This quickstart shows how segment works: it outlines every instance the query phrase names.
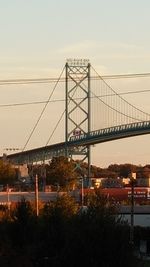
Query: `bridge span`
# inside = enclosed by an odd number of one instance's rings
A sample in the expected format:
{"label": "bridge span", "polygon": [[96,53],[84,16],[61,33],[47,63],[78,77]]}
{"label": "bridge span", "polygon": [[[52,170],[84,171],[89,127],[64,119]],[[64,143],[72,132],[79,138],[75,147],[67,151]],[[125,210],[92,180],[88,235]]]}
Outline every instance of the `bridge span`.
{"label": "bridge span", "polygon": [[76,155],[80,154],[80,150],[84,146],[88,146],[100,143],[102,143],[119,139],[141,135],[149,134],[150,132],[150,121],[141,121],[143,122],[139,122],[133,123],[120,125],[89,132],[90,133],[84,134],[86,133],[82,133],[79,135],[71,136],[68,142],[63,142],[55,144],[29,150],[8,155],[7,154],[7,159],[11,162],[15,164],[21,164],[25,163],[29,164],[31,163],[38,162],[46,160],[50,160],[52,157],[61,156],[61,155],[65,156],[66,147],[71,154],[72,150],[76,151]]}
{"label": "bridge span", "polygon": [[[88,172],[87,177],[91,177],[90,171],[91,163],[91,151],[90,146],[92,145],[124,138],[148,134],[150,133],[150,114],[131,104],[112,88],[95,70],[91,65],[89,59],[68,59],[64,67],[58,80],[52,90],[47,101],[46,102],[35,125],[32,130],[21,152],[8,155],[5,156],[9,161],[15,164],[24,164],[22,163],[32,164],[38,162],[43,162],[57,156],[63,155],[72,158],[78,158],[80,162],[87,161],[88,167]],[[52,133],[45,146],[28,150],[26,148],[34,132],[46,109],[48,104],[51,104],[51,99],[64,72],[65,69],[65,96],[64,109]],[[63,117],[64,114],[65,127],[61,127],[61,138],[61,142],[55,144],[49,145],[51,137],[54,136],[55,131],[60,122]],[[93,79],[90,77],[96,77]]]}

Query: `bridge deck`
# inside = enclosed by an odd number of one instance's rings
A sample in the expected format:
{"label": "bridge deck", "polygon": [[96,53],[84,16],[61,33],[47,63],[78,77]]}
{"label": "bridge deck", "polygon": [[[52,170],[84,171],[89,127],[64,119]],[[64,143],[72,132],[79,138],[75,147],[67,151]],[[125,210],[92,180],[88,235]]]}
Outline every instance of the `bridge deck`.
{"label": "bridge deck", "polygon": [[[78,147],[91,145],[106,142],[129,137],[141,135],[148,134],[150,133],[150,121],[143,121],[141,122],[137,122],[129,124],[120,125],[116,126],[93,131],[76,136],[72,136],[68,142],[67,145],[68,149],[75,149],[75,147]],[[7,155],[7,159],[8,159],[13,162],[18,164],[21,163],[31,163],[48,159],[50,159],[55,156],[64,155],[65,155],[66,143],[64,142],[63,142],[51,145],[33,149],[9,155]]]}

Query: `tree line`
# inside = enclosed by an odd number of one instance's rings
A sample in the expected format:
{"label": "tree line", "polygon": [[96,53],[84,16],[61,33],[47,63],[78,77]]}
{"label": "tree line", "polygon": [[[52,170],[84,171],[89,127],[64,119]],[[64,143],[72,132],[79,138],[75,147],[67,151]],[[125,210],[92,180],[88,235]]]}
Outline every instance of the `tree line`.
{"label": "tree line", "polygon": [[[50,162],[42,165],[41,164],[31,165],[28,166],[29,174],[32,181],[34,184],[35,175],[37,174],[39,178],[39,184],[43,184],[44,181],[47,184],[67,190],[70,190],[78,186],[79,182],[82,177],[88,177],[88,166],[86,162],[80,163],[80,168],[76,168],[79,163],[79,160],[74,161],[62,156],[60,157],[53,157]],[[135,165],[128,163],[124,164],[110,164],[107,168],[103,168],[91,165],[91,171],[90,178],[109,178],[114,179],[118,177],[123,178],[129,177],[132,171],[136,173],[137,178],[150,178],[150,163],[144,166],[140,165]],[[0,160],[0,184],[7,185],[7,184],[12,185],[18,180],[17,169],[8,162],[3,162],[5,161]]]}
{"label": "tree line", "polygon": [[[54,202],[41,203],[39,215],[37,218],[33,203],[29,202],[24,198],[11,210],[1,210],[0,229],[0,266],[19,267],[46,266],[59,267],[66,266],[79,267],[77,266],[95,267],[99,266],[106,267],[126,267],[139,266],[133,252],[133,248],[129,242],[130,236],[130,232],[129,225],[122,220],[117,214],[117,208],[97,191],[95,194],[87,195],[87,209],[84,210],[67,194],[60,197]],[[135,231],[136,235],[135,241],[137,245],[141,237],[145,235],[149,236],[149,228],[144,233],[142,228]]]}

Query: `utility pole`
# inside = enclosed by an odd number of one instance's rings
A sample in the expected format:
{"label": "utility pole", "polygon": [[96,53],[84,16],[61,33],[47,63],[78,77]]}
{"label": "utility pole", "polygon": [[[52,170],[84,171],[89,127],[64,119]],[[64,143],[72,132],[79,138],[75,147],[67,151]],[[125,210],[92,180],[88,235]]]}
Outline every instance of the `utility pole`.
{"label": "utility pole", "polygon": [[9,213],[10,211],[10,198],[9,193],[10,191],[8,183],[7,185],[7,203]]}
{"label": "utility pole", "polygon": [[36,173],[35,182],[35,198],[36,210],[36,214],[38,218],[39,215],[39,204],[38,191],[38,176]]}
{"label": "utility pole", "polygon": [[82,175],[81,182],[81,204],[83,208],[84,205],[84,178]]}
{"label": "utility pole", "polygon": [[130,232],[130,243],[133,247],[134,243],[134,188],[136,176],[136,173],[131,173],[130,184],[131,182],[131,217]]}

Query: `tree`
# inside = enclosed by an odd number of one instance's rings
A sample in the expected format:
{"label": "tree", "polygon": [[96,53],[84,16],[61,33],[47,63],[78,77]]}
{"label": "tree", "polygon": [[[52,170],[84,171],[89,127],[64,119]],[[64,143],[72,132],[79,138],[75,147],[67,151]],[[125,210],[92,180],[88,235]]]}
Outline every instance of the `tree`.
{"label": "tree", "polygon": [[9,184],[13,184],[13,183],[16,179],[17,178],[16,175],[16,171],[14,167],[9,163],[7,162],[2,161],[4,160],[0,160],[0,183],[4,185]]}
{"label": "tree", "polygon": [[[67,262],[71,262],[71,266],[75,267],[80,266],[91,266],[95,267],[100,266],[104,267],[109,266],[128,267],[134,266],[132,259],[132,252],[130,248],[129,241],[129,229],[128,225],[122,224],[120,218],[117,219],[116,209],[112,203],[108,202],[108,199],[98,191],[94,194],[91,194],[88,198],[88,209],[84,212],[80,212],[79,215],[74,218],[67,228],[67,241],[65,246],[63,242],[63,253],[59,254],[63,256],[60,261],[63,266],[67,266]],[[78,257],[74,257],[74,255],[78,255]]]}
{"label": "tree", "polygon": [[75,184],[77,180],[77,174],[74,169],[75,168],[75,164],[74,161],[68,159],[67,157],[62,156],[60,157],[53,157],[53,158],[49,166],[48,168],[47,166],[47,183],[50,184],[54,185],[58,185],[63,188],[72,189]]}
{"label": "tree", "polygon": [[130,172],[136,172],[136,166],[128,163],[124,164],[121,164],[120,167],[120,177],[126,177],[124,178],[130,177],[128,176],[132,173]]}
{"label": "tree", "polygon": [[118,175],[119,175],[120,169],[120,165],[116,164],[112,164],[108,166],[108,170],[112,172],[114,172]]}
{"label": "tree", "polygon": [[55,215],[56,216],[58,216],[62,218],[70,218],[76,214],[78,210],[78,205],[73,197],[71,197],[68,193],[67,195],[66,193],[61,196],[58,196],[58,197],[55,202],[48,202],[44,205],[43,212],[44,217],[51,217]]}
{"label": "tree", "polygon": [[103,195],[99,190],[95,190],[95,192],[94,193],[90,193],[86,196],[86,200],[88,208],[88,212],[94,219],[94,216],[100,216],[100,219],[102,219],[102,217],[108,218],[109,223],[110,223],[114,222],[112,223],[116,224],[116,219],[118,215],[117,214],[117,206],[113,205],[115,204],[109,200],[108,200],[107,196]]}
{"label": "tree", "polygon": [[150,167],[145,166],[143,167],[142,178],[149,178],[150,176]]}
{"label": "tree", "polygon": [[16,207],[12,210],[10,215],[13,223],[12,226],[13,230],[12,233],[12,237],[16,243],[17,244],[23,246],[26,244],[31,243],[31,240],[33,240],[35,231],[36,229],[36,217],[35,212],[32,207],[31,202],[27,201],[23,196],[20,201],[16,204]]}

